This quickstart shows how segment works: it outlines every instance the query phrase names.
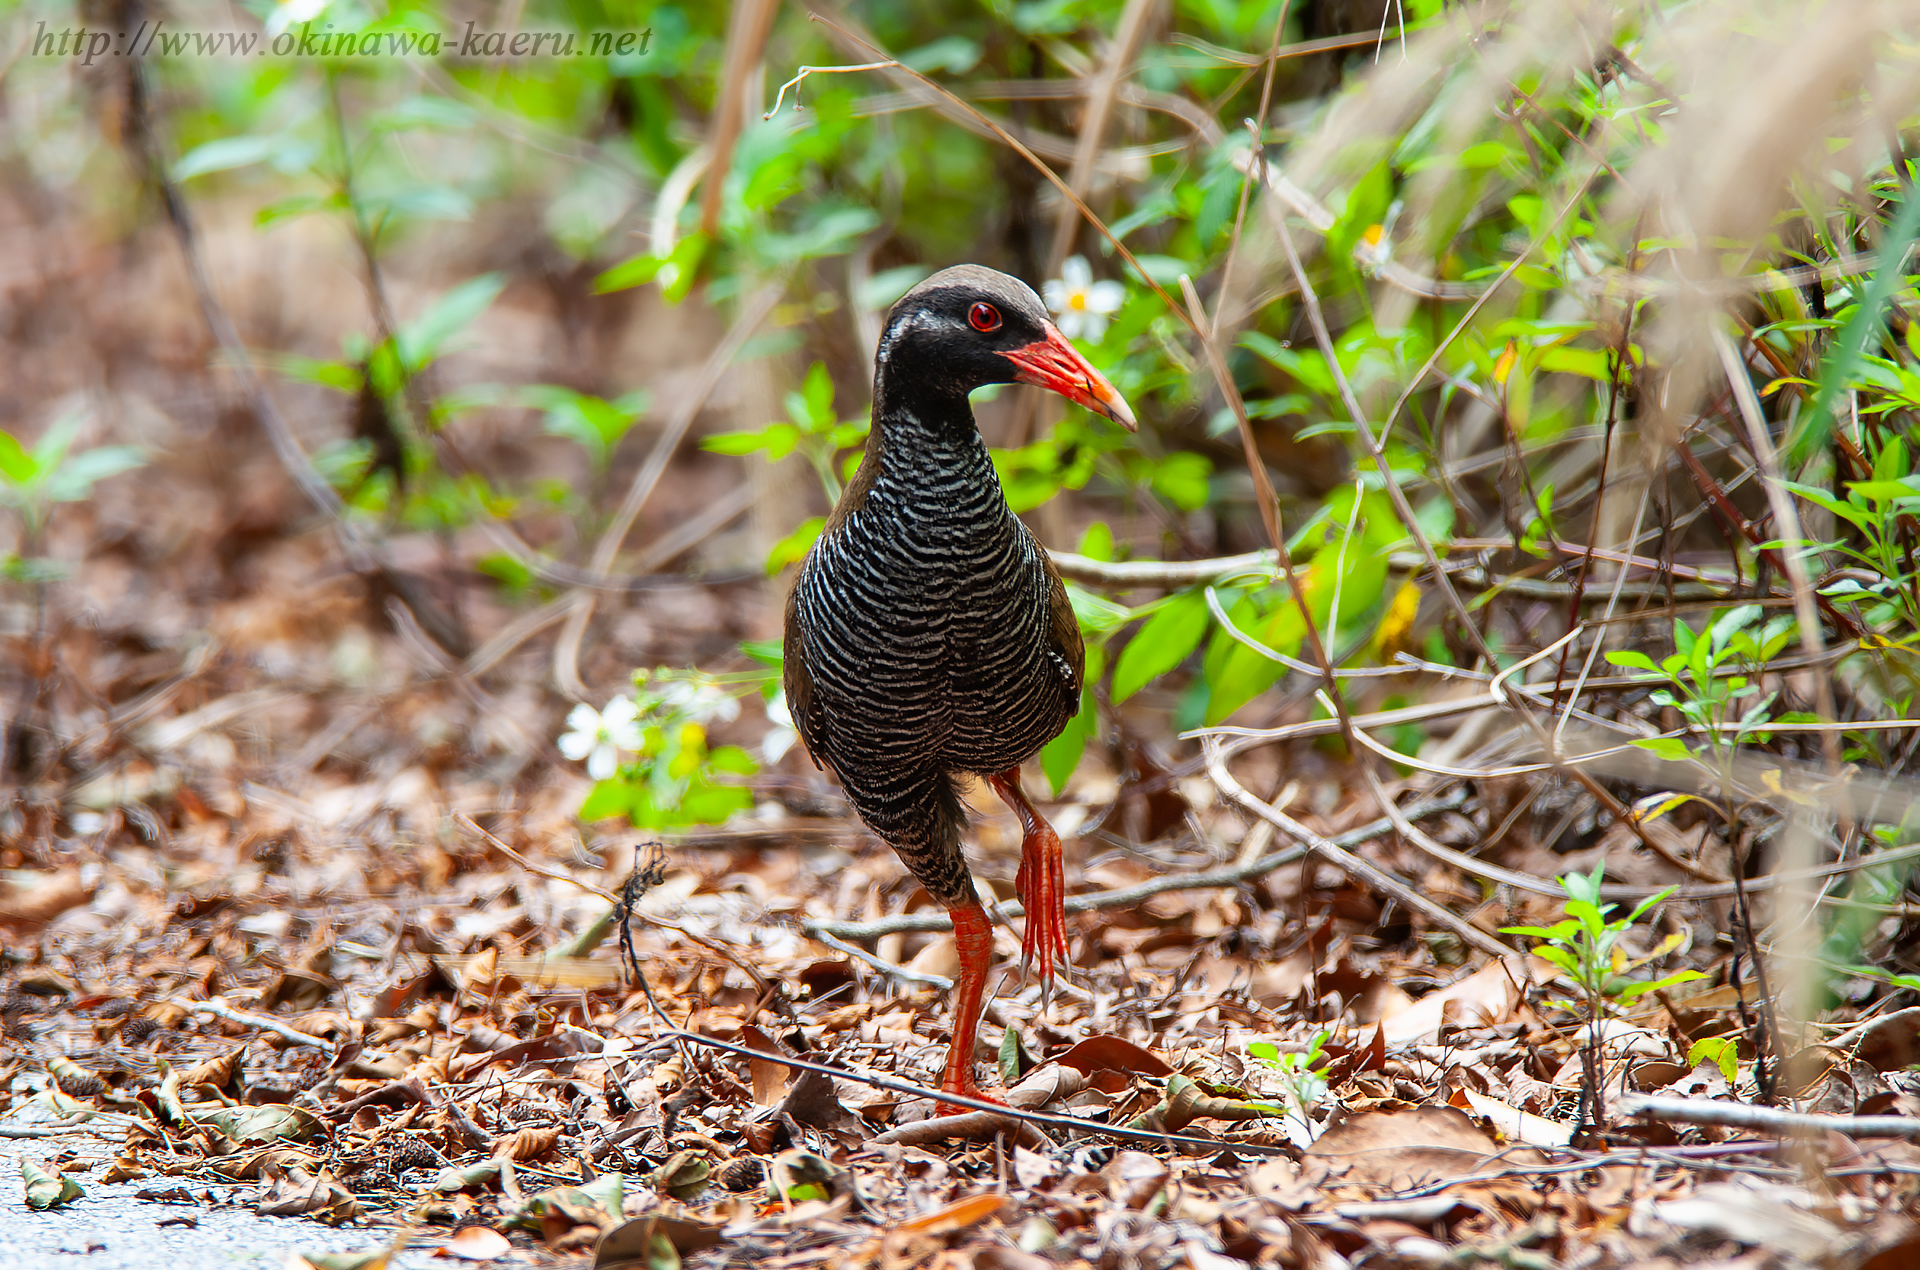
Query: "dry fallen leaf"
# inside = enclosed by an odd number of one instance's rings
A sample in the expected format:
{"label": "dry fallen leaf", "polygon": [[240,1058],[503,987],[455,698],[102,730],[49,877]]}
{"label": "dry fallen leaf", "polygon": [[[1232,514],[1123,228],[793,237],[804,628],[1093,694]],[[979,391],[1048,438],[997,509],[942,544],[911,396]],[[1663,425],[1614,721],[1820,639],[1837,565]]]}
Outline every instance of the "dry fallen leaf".
{"label": "dry fallen leaf", "polygon": [[928,1213],[896,1224],[893,1229],[901,1231],[935,1235],[950,1234],[965,1228],[999,1211],[1007,1202],[1006,1195],[995,1192],[987,1192],[960,1200]]}
{"label": "dry fallen leaf", "polygon": [[1073,1068],[1085,1074],[1103,1070],[1118,1071],[1155,1077],[1165,1077],[1173,1074],[1173,1068],[1163,1059],[1141,1046],[1118,1036],[1101,1034],[1086,1038],[1049,1060],[1062,1066]]}
{"label": "dry fallen leaf", "polygon": [[1381,1019],[1381,1030],[1386,1043],[1398,1045],[1434,1037],[1448,1020],[1464,1026],[1502,1023],[1510,1019],[1521,1001],[1521,985],[1549,980],[1556,971],[1550,964],[1534,958],[1530,980],[1526,965],[1518,957],[1492,961],[1459,981],[1421,997],[1406,1008]]}
{"label": "dry fallen leaf", "polygon": [[492,1228],[481,1225],[474,1225],[461,1228],[432,1254],[437,1257],[449,1257],[472,1261],[488,1261],[505,1255],[512,1250],[511,1242]]}
{"label": "dry fallen leaf", "polygon": [[[1406,1110],[1365,1111],[1351,1116],[1326,1131],[1303,1153],[1302,1178],[1320,1187],[1364,1187],[1399,1192],[1481,1172],[1501,1147],[1460,1109],[1441,1105],[1425,1105]],[[1503,1164],[1525,1163],[1510,1150],[1500,1157]]]}

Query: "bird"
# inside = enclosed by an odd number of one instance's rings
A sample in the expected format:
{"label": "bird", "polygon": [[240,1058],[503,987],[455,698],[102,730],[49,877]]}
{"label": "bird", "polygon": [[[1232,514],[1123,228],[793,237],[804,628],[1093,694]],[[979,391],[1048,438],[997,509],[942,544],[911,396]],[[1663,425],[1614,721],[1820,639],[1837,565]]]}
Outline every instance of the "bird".
{"label": "bird", "polygon": [[1085,650],[1060,572],[1007,502],[969,403],[970,391],[989,384],[1037,384],[1135,431],[1134,413],[1119,392],[1062,334],[1032,288],[1010,275],[972,264],[935,272],[904,295],[888,313],[876,348],[870,438],[862,460],[801,566],[785,611],[783,680],[790,713],[812,760],[838,778],[857,814],[952,917],[959,967],[951,1001],[952,1033],[940,1092],[980,1099],[973,1058],[992,948],[992,925],[979,900],[960,842],[968,817],[957,780],[966,773],[983,777],[1022,821],[1022,854],[1015,884],[1026,910],[1022,957],[1047,982],[1067,956],[1061,840],[1022,790],[1020,770],[1078,712],[1084,685]]}

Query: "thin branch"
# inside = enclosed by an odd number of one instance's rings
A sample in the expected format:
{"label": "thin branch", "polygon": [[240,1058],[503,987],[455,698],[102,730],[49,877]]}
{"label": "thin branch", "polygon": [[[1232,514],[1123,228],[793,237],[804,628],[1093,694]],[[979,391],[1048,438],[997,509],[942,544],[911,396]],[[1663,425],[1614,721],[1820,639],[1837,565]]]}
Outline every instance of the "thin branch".
{"label": "thin branch", "polygon": [[[1355,880],[1394,899],[1413,911],[1420,912],[1467,944],[1497,957],[1514,956],[1515,950],[1455,914],[1419,890],[1324,837],[1247,791],[1227,770],[1218,745],[1209,742],[1207,770],[1214,783],[1229,800],[1265,820]],[[1407,816],[1395,806],[1388,818],[1405,836]]]}
{"label": "thin branch", "polygon": [[337,1047],[330,1041],[298,1030],[274,1018],[235,1009],[220,1001],[195,1001],[176,999],[168,1002],[194,1013],[203,1014],[273,1033],[292,1043],[319,1049],[329,1054],[335,1053]]}
{"label": "thin branch", "polygon": [[798,1070],[810,1071],[876,1088],[1052,1128],[1161,1145],[1195,1147],[1210,1154],[1229,1149],[1237,1153],[1270,1156],[1291,1154],[1290,1149],[1250,1142],[1194,1137],[1101,1123],[1073,1117],[1007,1106],[987,1099],[936,1090],[894,1078],[786,1056],[773,1058],[763,1051],[694,1032],[673,1031],[668,1036],[751,1059],[776,1062]]}
{"label": "thin branch", "polygon": [[1691,1124],[1724,1126],[1774,1133],[1781,1136],[1835,1133],[1854,1138],[1894,1138],[1920,1141],[1920,1118],[1904,1116],[1800,1113],[1731,1102],[1664,1097],[1627,1092],[1620,1098],[1619,1111],[1626,1115],[1643,1115]]}
{"label": "thin branch", "polygon": [[[1131,887],[1067,897],[1064,905],[1068,913],[1133,907],[1154,896],[1175,891],[1233,887],[1265,875],[1306,855],[1306,846],[1290,846],[1229,867],[1188,874],[1170,875]],[[843,939],[864,940],[895,933],[950,931],[951,919],[944,913],[912,913],[864,922],[806,920],[802,925],[811,936],[830,935]],[[1393,830],[1392,821],[1382,818],[1329,839],[1339,847],[1348,848],[1382,837]],[[1463,806],[1467,798],[1463,790],[1453,794],[1411,805],[1405,814],[1418,820]],[[1025,916],[1024,905],[1015,900],[998,906],[1007,917]]]}

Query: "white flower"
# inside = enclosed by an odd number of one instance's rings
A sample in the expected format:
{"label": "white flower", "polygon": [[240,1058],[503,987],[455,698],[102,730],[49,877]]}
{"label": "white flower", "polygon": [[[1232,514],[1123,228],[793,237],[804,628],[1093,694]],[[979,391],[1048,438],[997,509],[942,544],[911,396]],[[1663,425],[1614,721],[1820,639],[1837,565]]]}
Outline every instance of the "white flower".
{"label": "white flower", "polygon": [[761,741],[761,753],[766,764],[770,766],[778,763],[797,741],[798,734],[788,706],[785,694],[782,689],[766,705],[765,712],[772,725]]}
{"label": "white flower", "polygon": [[696,680],[655,680],[656,698],[660,704],[694,722],[704,724],[716,721],[730,721],[738,716],[739,706],[735,696],[712,683]]}
{"label": "white flower", "polygon": [[1103,337],[1111,315],[1118,311],[1125,298],[1125,287],[1113,280],[1093,281],[1091,268],[1083,256],[1075,255],[1064,262],[1061,278],[1046,281],[1043,290],[1045,302],[1058,317],[1058,328],[1068,339],[1083,338],[1095,343]]}
{"label": "white flower", "polygon": [[563,755],[573,761],[586,760],[588,773],[594,780],[604,780],[613,776],[617,768],[619,751],[637,751],[644,742],[638,719],[638,708],[629,697],[616,697],[600,712],[583,703],[575,706],[566,719],[572,730],[558,737],[556,744]]}
{"label": "white flower", "polygon": [[292,27],[306,24],[319,17],[326,8],[330,0],[280,0],[266,24],[266,31],[270,37],[279,35]]}

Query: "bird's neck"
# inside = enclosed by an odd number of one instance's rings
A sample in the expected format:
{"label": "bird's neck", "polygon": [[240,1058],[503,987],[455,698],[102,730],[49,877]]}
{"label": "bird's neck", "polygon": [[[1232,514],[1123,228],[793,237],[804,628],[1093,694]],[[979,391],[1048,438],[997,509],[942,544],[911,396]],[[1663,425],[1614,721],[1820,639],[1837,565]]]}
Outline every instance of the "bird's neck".
{"label": "bird's neck", "polygon": [[965,395],[918,393],[911,400],[877,403],[869,448],[874,451],[882,469],[906,474],[916,471],[951,469],[957,464],[972,468],[987,462],[986,448]]}
{"label": "bird's neck", "polygon": [[964,512],[979,517],[978,497],[1004,508],[994,468],[964,395],[950,402],[933,395],[916,394],[911,401],[876,402],[871,433],[861,465],[843,492],[827,524],[827,532],[835,532],[880,489],[888,505],[919,518],[941,519]]}

